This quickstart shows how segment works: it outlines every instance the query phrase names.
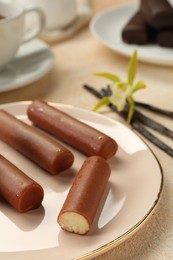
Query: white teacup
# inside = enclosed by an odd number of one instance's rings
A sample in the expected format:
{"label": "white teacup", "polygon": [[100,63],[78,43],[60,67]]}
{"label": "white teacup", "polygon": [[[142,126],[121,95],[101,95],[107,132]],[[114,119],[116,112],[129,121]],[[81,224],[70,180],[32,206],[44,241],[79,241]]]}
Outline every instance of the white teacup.
{"label": "white teacup", "polygon": [[[9,62],[13,60],[14,57],[22,43],[29,41],[36,37],[42,30],[44,28],[45,22],[45,18],[44,14],[40,9],[35,7],[31,8],[27,8],[25,9],[22,4],[17,3],[13,0],[0,0],[0,17],[1,15],[0,24],[0,70],[2,70]],[[32,12],[34,12],[38,17],[37,22],[35,26],[31,31],[27,32],[26,32],[24,19],[25,21],[25,15]]]}
{"label": "white teacup", "polygon": [[46,23],[45,28],[48,30],[52,30],[64,28],[74,21],[77,16],[77,5],[76,0],[19,0],[27,6],[36,6],[42,9],[45,14],[46,18]]}

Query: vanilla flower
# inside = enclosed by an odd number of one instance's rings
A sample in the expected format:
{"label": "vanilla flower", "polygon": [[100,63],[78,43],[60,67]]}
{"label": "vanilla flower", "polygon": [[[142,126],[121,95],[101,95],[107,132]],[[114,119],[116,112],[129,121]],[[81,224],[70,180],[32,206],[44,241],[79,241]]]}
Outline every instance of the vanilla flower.
{"label": "vanilla flower", "polygon": [[146,88],[145,87],[145,83],[142,81],[138,81],[135,85],[134,82],[137,69],[137,53],[135,50],[131,58],[128,66],[128,70],[127,81],[122,81],[118,76],[108,73],[98,73],[95,75],[100,76],[106,78],[112,81],[112,83],[110,86],[111,91],[111,95],[103,97],[96,105],[94,109],[94,112],[98,110],[103,106],[107,105],[112,104],[116,107],[119,112],[123,111],[125,108],[127,104],[129,108],[127,122],[130,124],[132,118],[135,110],[135,102],[133,98],[133,94],[140,89]]}

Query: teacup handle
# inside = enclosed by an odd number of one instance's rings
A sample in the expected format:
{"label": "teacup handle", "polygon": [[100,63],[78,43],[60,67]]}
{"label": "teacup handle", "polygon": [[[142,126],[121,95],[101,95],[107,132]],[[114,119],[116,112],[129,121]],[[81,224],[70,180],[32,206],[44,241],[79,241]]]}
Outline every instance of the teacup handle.
{"label": "teacup handle", "polygon": [[25,15],[27,15],[27,14],[32,12],[36,13],[38,17],[37,22],[37,23],[31,30],[26,33],[23,39],[22,43],[25,43],[33,39],[40,34],[40,33],[43,29],[45,25],[45,16],[41,9],[37,7],[27,7],[25,10]]}

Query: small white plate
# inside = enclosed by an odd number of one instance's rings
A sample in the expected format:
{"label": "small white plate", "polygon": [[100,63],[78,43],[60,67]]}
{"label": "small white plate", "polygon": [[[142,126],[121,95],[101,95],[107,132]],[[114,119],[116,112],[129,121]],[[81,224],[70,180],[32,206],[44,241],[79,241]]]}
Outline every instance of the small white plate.
{"label": "small white plate", "polygon": [[[69,233],[62,230],[57,223],[57,217],[74,178],[86,157],[79,152],[69,147],[75,155],[75,161],[71,170],[68,170],[56,176],[51,176],[29,160],[24,157],[4,143],[0,141],[0,149],[2,154],[16,165],[27,174],[41,184],[44,189],[45,195],[42,206],[36,210],[21,214],[5,203],[0,200],[0,228],[1,232],[0,255],[0,260],[17,260],[22,259],[29,260],[33,259],[52,260],[90,259],[108,250],[133,234],[142,226],[153,212],[159,200],[163,186],[163,176],[162,171],[158,162],[153,154],[142,140],[129,128],[118,122],[96,113],[82,109],[62,104],[54,104],[54,106],[77,118],[109,135],[118,142],[119,148],[116,156],[109,160],[112,171],[108,187],[91,229],[88,235],[84,236]],[[26,114],[26,110],[29,104],[26,102],[19,102],[0,106],[19,118],[29,123]]]}
{"label": "small white plate", "polygon": [[51,69],[53,65],[54,57],[53,59],[53,54],[51,50],[47,44],[37,39],[35,39],[23,45],[22,45],[19,50],[15,58],[4,70],[0,72],[0,92],[3,92],[19,88],[31,83],[39,79],[49,72]]}
{"label": "small white plate", "polygon": [[138,52],[138,59],[141,61],[153,64],[162,65],[173,66],[173,49],[169,48],[165,48],[152,44],[145,45],[141,46],[133,44],[127,44],[123,42],[121,36],[122,30],[125,25],[137,10],[140,5],[136,4],[127,4],[112,8],[105,11],[95,16],[91,21],[90,26],[90,30],[93,36],[102,43],[106,46],[115,51],[127,57],[130,57],[136,48]]}

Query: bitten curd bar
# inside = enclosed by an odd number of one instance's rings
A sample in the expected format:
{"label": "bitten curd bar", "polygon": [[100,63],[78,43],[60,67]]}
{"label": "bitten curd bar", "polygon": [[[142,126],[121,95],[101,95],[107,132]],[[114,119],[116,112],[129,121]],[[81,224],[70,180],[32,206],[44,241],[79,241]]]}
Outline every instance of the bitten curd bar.
{"label": "bitten curd bar", "polygon": [[94,219],[99,206],[100,202],[105,190],[110,176],[111,170],[109,165],[106,160],[99,156],[91,156],[85,160],[76,177],[73,183],[60,212],[58,216],[57,220],[62,229],[77,234],[84,235],[88,233],[90,229]]}

